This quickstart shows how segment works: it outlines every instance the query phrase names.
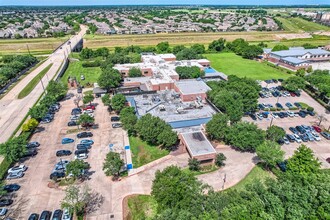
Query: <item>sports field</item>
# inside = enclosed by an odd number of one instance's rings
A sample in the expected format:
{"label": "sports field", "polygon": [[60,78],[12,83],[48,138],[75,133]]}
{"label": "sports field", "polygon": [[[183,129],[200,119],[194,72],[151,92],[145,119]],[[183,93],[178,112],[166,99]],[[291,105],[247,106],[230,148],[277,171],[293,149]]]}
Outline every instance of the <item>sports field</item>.
{"label": "sports field", "polygon": [[247,77],[258,80],[274,79],[278,79],[280,78],[284,79],[288,78],[291,74],[288,74],[284,71],[279,70],[267,65],[266,63],[262,63],[257,61],[245,59],[233,53],[220,53],[216,54],[205,54],[206,58],[211,61],[211,66],[215,69],[228,75],[236,75],[240,77]]}
{"label": "sports field", "polygon": [[294,18],[288,18],[278,17],[277,19],[282,22],[284,29],[288,31],[292,31],[296,32],[303,31],[309,32],[318,31],[330,31],[330,27],[325,26],[317,23],[308,21],[301,18],[296,17]]}

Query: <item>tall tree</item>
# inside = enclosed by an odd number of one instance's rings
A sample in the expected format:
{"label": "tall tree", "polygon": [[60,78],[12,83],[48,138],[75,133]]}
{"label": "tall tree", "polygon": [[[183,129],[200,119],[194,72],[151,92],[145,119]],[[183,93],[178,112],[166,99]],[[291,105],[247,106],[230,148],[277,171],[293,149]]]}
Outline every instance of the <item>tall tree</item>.
{"label": "tall tree", "polygon": [[109,152],[106,156],[105,160],[103,164],[103,169],[106,175],[109,176],[119,177],[121,168],[124,166],[124,161],[120,158],[120,154],[118,153],[113,152]]}
{"label": "tall tree", "polygon": [[66,174],[68,175],[72,175],[72,177],[76,179],[76,178],[80,178],[84,176],[85,174],[85,170],[89,168],[89,164],[81,160],[76,159],[76,160],[71,161],[67,164],[66,169]]}
{"label": "tall tree", "polygon": [[266,167],[270,168],[275,167],[278,162],[282,162],[284,160],[284,156],[285,152],[281,150],[281,147],[276,142],[270,141],[267,140],[256,148],[256,152],[259,158],[265,163]]}
{"label": "tall tree", "polygon": [[114,69],[110,66],[107,66],[102,72],[98,79],[98,85],[103,88],[109,91],[111,89],[115,88],[119,86],[122,79],[120,72],[118,70]]}
{"label": "tall tree", "polygon": [[83,103],[85,104],[90,103],[91,105],[91,103],[94,99],[94,95],[90,93],[86,94],[83,98]]}
{"label": "tall tree", "polygon": [[221,38],[217,40],[215,40],[209,44],[208,49],[211,51],[221,52],[225,47],[225,44],[226,40],[222,38]]}
{"label": "tall tree", "polygon": [[206,124],[206,131],[208,135],[211,139],[215,139],[220,141],[224,140],[225,136],[225,135],[228,131],[229,127],[228,125],[229,121],[229,117],[227,115],[218,113],[214,115],[213,115],[211,120]]}
{"label": "tall tree", "polygon": [[286,133],[283,128],[273,125],[269,127],[268,127],[266,131],[266,139],[270,140],[271,141],[277,142],[282,138],[284,137]]}
{"label": "tall tree", "polygon": [[305,80],[303,78],[296,76],[292,76],[282,82],[283,87],[287,90],[289,91],[293,91],[293,92],[298,90],[300,89],[304,89],[306,84],[305,85]]}
{"label": "tall tree", "polygon": [[169,43],[167,42],[160,42],[156,47],[158,52],[161,53],[166,53],[170,52],[170,50]]}
{"label": "tall tree", "polygon": [[194,171],[199,171],[200,169],[200,162],[195,158],[189,158],[188,163],[189,170]]}
{"label": "tall tree", "polygon": [[84,114],[80,115],[80,116],[78,120],[78,122],[81,126],[85,127],[87,124],[91,124],[94,123],[95,119],[89,115],[87,114]]}
{"label": "tall tree", "polygon": [[72,211],[73,216],[83,216],[84,214],[84,210],[88,204],[91,198],[91,192],[90,188],[86,185],[82,187],[80,187],[73,185],[69,185],[65,190],[65,196],[61,202],[61,207]]}
{"label": "tall tree", "polygon": [[140,69],[135,67],[131,68],[129,70],[129,77],[141,77],[142,75],[142,73]]}
{"label": "tall tree", "polygon": [[125,96],[122,94],[117,94],[113,96],[111,100],[111,104],[112,108],[117,112],[120,112],[125,106],[126,100]]}
{"label": "tall tree", "polygon": [[15,162],[19,160],[20,158],[24,156],[27,151],[27,147],[26,149],[27,143],[27,136],[25,135],[21,135],[17,137],[15,137],[13,138],[4,143],[0,144],[0,154],[5,156],[10,162]]}

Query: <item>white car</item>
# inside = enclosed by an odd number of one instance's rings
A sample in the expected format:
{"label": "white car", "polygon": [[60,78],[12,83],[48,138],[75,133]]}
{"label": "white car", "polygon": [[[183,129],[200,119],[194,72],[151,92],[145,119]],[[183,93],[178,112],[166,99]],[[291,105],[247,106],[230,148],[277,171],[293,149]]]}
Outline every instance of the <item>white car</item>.
{"label": "white car", "polygon": [[8,170],[8,174],[20,172],[23,172],[27,170],[29,168],[23,164],[22,164],[18,166],[15,166],[11,168]]}
{"label": "white car", "polygon": [[83,113],[84,114],[89,114],[95,112],[91,109],[86,109],[88,110],[84,110]]}
{"label": "white car", "polygon": [[277,119],[278,118],[280,117],[276,114],[272,113],[271,114],[272,117]]}
{"label": "white car", "polygon": [[88,157],[89,156],[85,153],[81,154],[79,154],[75,156],[75,159],[84,160],[82,159],[87,159]]}
{"label": "white car", "polygon": [[94,114],[92,113],[88,113],[89,116],[93,118],[94,118]]}
{"label": "white car", "polygon": [[72,217],[68,209],[64,209],[63,211],[62,220],[71,220],[72,218]]}
{"label": "white car", "polygon": [[80,116],[78,115],[72,115],[71,117],[70,115],[70,120],[73,121],[74,121],[78,120]]}
{"label": "white car", "polygon": [[302,141],[300,137],[296,134],[293,134],[294,137],[296,142],[299,143],[303,142]]}
{"label": "white car", "polygon": [[287,111],[287,113],[289,116],[290,117],[295,117],[295,116],[294,112],[290,111]]}
{"label": "white car", "polygon": [[317,133],[313,132],[312,131],[312,135],[316,141],[320,141],[321,139],[319,135]]}
{"label": "white car", "polygon": [[6,208],[1,208],[0,211],[0,216],[5,216],[8,211],[8,209]]}
{"label": "white car", "polygon": [[290,143],[288,139],[286,138],[288,137],[283,137],[283,140],[285,144],[289,144]]}
{"label": "white car", "polygon": [[8,180],[11,179],[16,179],[20,178],[24,176],[24,173],[21,171],[17,172],[11,173],[7,176],[6,180],[7,178]]}
{"label": "white car", "polygon": [[263,119],[263,115],[261,113],[257,113],[256,115],[259,120],[262,120]]}

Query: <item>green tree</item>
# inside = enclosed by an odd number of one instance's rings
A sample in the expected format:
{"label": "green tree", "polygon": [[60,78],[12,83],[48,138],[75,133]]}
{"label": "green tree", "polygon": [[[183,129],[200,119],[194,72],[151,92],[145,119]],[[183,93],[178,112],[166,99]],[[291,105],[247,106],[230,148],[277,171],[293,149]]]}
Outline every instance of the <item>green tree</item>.
{"label": "green tree", "polygon": [[270,168],[275,167],[278,162],[282,162],[284,160],[284,156],[285,152],[281,150],[281,147],[276,142],[267,140],[256,148],[256,152],[259,158],[265,163],[266,167]]}
{"label": "green tree", "polygon": [[198,54],[204,54],[205,52],[205,46],[202,44],[195,44],[191,46],[191,50],[192,49]]}
{"label": "green tree", "polygon": [[229,127],[228,125],[229,121],[229,117],[227,115],[219,113],[213,115],[211,120],[206,124],[206,131],[208,135],[212,140],[216,139],[216,140],[220,141],[224,140],[225,136],[225,135],[228,131]]}
{"label": "green tree", "polygon": [[103,69],[98,79],[98,85],[108,91],[119,86],[122,79],[120,72],[118,70],[114,69],[110,66],[106,67],[108,68]]}
{"label": "green tree", "polygon": [[29,109],[29,116],[30,114],[31,118],[36,118],[34,119],[41,120],[46,115],[48,110],[46,106],[41,104],[40,104],[38,105],[37,105]]}
{"label": "green tree", "polygon": [[202,57],[200,55],[196,53],[196,51],[190,48],[186,48],[182,50],[176,54],[176,59],[179,60],[187,60],[198,59]]}
{"label": "green tree", "polygon": [[61,202],[61,207],[72,211],[72,213],[75,220],[77,215],[78,216],[83,216],[84,214],[85,209],[91,199],[91,191],[89,187],[85,185],[86,186],[81,187],[73,185],[69,185],[65,190],[65,196]]}
{"label": "green tree", "polygon": [[111,104],[112,108],[117,112],[120,112],[125,106],[126,100],[125,96],[122,94],[117,94],[113,96],[111,100]]}
{"label": "green tree", "polygon": [[269,127],[268,127],[266,131],[266,139],[272,141],[277,142],[284,137],[286,133],[283,128],[273,125]]}
{"label": "green tree", "polygon": [[296,75],[299,77],[304,77],[306,72],[307,71],[303,68],[301,68],[296,71]]}
{"label": "green tree", "polygon": [[89,164],[81,160],[76,159],[76,160],[71,161],[67,164],[66,169],[66,175],[73,175],[71,176],[75,179],[78,178],[82,178],[85,174],[85,170],[89,168]]}
{"label": "green tree", "polygon": [[198,67],[194,66],[179,66],[175,68],[175,70],[179,75],[180,79],[184,79],[197,78],[201,77],[205,75],[204,71],[200,71],[202,70]]}
{"label": "green tree", "polygon": [[83,103],[85,104],[90,103],[91,105],[91,103],[94,99],[94,95],[90,93],[86,94],[83,98]]}
{"label": "green tree", "polygon": [[0,144],[0,154],[5,156],[10,162],[15,162],[17,161],[24,156],[27,151],[27,147],[26,149],[27,143],[27,136],[25,135],[20,135],[22,136],[15,137],[11,139],[4,143]]}
{"label": "green tree", "polygon": [[138,119],[136,115],[133,107],[126,107],[122,109],[120,113],[120,119],[122,123],[124,129],[127,130],[128,134],[131,135],[135,135],[135,126],[137,122]]}
{"label": "green tree", "polygon": [[129,77],[141,77],[142,75],[142,73],[140,69],[135,67],[129,69],[129,75],[128,73]]}
{"label": "green tree", "polygon": [[311,65],[309,66],[308,67],[306,71],[308,73],[312,73],[313,71],[313,69]]}
{"label": "green tree", "polygon": [[161,132],[157,137],[157,143],[170,150],[174,147],[178,140],[178,138],[177,133],[173,131],[170,127],[166,127],[166,129]]}
{"label": "green tree", "polygon": [[108,94],[104,94],[106,95],[102,96],[102,98],[101,98],[104,105],[106,106],[110,106],[111,102],[110,95]]}
{"label": "green tree", "polygon": [[167,42],[160,42],[156,47],[158,52],[161,53],[166,53],[171,52],[170,50],[169,43]]}
{"label": "green tree", "polygon": [[103,164],[103,169],[106,175],[109,176],[119,177],[121,168],[124,166],[124,161],[120,158],[120,154],[115,152],[109,152],[106,156],[105,160]]}
{"label": "green tree", "polygon": [[316,46],[314,46],[309,43],[306,43],[302,45],[305,49],[313,49],[318,47]]}
{"label": "green tree", "polygon": [[225,44],[226,40],[222,38],[221,38],[217,40],[215,40],[209,44],[208,49],[208,50],[217,52],[221,52],[225,47]]}
{"label": "green tree", "polygon": [[178,45],[173,48],[173,52],[175,55],[179,53],[181,51],[186,48],[184,45]]}
{"label": "green tree", "polygon": [[252,123],[242,122],[238,122],[230,127],[230,129],[227,135],[226,136],[226,142],[231,145],[243,151],[245,151],[254,152],[257,147],[264,142],[265,136],[264,131],[260,129],[256,125]]}
{"label": "green tree", "polygon": [[306,84],[305,85],[305,80],[302,78],[297,76],[294,76],[290,77],[282,82],[282,86],[287,90],[289,91],[293,91],[293,92],[298,90],[300,89],[304,89]]}
{"label": "green tree", "polygon": [[280,51],[285,50],[289,50],[289,47],[285,45],[277,44],[279,45],[274,46],[274,49],[273,47],[272,52]]}
{"label": "green tree", "polygon": [[315,158],[312,150],[305,145],[301,145],[296,151],[295,149],[294,155],[290,158],[288,159],[287,168],[287,172],[294,174],[300,174],[298,175],[308,176],[308,175],[317,173],[320,171],[320,167],[321,163]]}
{"label": "green tree", "polygon": [[81,54],[79,54],[82,59],[89,59],[93,57],[94,55],[94,53],[92,49],[87,48],[83,48],[80,53]]}
{"label": "green tree", "polygon": [[225,166],[224,160],[225,161],[227,159],[225,155],[222,153],[220,153],[216,155],[215,164],[219,167]]}
{"label": "green tree", "polygon": [[34,130],[38,125],[39,124],[37,120],[33,118],[29,119],[24,125],[23,123],[22,130],[22,131],[26,132]]}
{"label": "green tree", "polygon": [[95,119],[89,115],[87,114],[83,114],[81,115],[80,116],[78,122],[81,126],[85,127],[87,124],[91,124],[94,123]]}
{"label": "green tree", "polygon": [[200,169],[200,162],[195,158],[189,158],[188,163],[189,170],[194,171],[199,171]]}

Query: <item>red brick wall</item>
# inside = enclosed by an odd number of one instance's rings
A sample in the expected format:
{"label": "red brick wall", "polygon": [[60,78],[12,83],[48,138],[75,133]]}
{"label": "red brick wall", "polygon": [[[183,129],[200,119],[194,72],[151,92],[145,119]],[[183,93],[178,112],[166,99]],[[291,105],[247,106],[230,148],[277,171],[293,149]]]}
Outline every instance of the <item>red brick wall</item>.
{"label": "red brick wall", "polygon": [[183,102],[194,101],[196,100],[199,95],[202,99],[203,100],[205,100],[206,96],[206,94],[204,93],[197,93],[195,94],[191,94],[183,95],[185,94],[180,94],[181,98],[181,99]]}

